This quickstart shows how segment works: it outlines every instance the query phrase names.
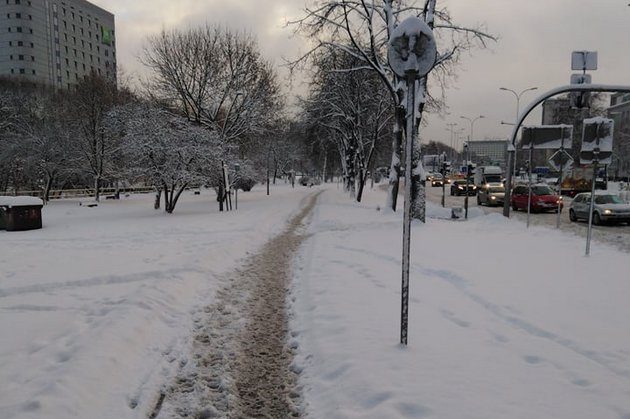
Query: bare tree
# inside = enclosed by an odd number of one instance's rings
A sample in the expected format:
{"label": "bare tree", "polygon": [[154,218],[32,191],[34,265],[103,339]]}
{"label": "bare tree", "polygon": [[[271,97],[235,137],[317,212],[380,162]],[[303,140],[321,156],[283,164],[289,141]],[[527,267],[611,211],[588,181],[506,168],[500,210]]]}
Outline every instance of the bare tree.
{"label": "bare tree", "polygon": [[128,91],[118,89],[115,83],[92,72],[83,79],[72,93],[70,100],[70,105],[73,110],[73,116],[72,125],[76,134],[74,143],[77,167],[82,171],[92,176],[95,193],[95,200],[99,202],[101,186],[104,180],[115,171],[112,165],[115,156],[120,150],[120,140],[117,136],[109,135],[104,124],[106,115],[114,105],[132,100],[132,96]]}
{"label": "bare tree", "polygon": [[169,214],[173,212],[182,193],[187,187],[208,184],[213,185],[217,183],[222,161],[226,159],[225,150],[216,134],[211,134],[182,117],[158,107],[147,104],[134,104],[116,108],[108,114],[108,124],[111,128],[123,133],[121,150],[128,165],[128,176],[135,179],[141,179],[152,184],[160,192],[164,199],[164,209]]}
{"label": "bare tree", "polygon": [[326,50],[319,53],[315,63],[317,69],[314,75],[310,101],[306,106],[308,118],[315,119],[317,124],[327,128],[329,137],[333,138],[339,152],[340,162],[344,175],[346,189],[356,197],[357,201],[361,201],[363,190],[375,151],[382,141],[392,120],[392,109],[388,94],[375,73],[368,70],[356,71],[352,69],[357,66],[356,58],[342,51]]}
{"label": "bare tree", "polygon": [[[432,110],[439,110],[444,106],[443,97],[443,90],[450,78],[454,75],[455,67],[462,52],[469,50],[476,45],[485,46],[488,40],[495,39],[480,28],[467,28],[455,24],[446,8],[436,9],[436,0],[426,0],[422,6],[418,6],[416,0],[384,0],[380,1],[356,0],[321,0],[313,2],[312,7],[306,9],[304,16],[292,22],[297,32],[313,40],[314,47],[289,65],[293,68],[308,64],[320,49],[333,49],[340,50],[356,58],[358,63],[354,70],[370,70],[375,72],[389,92],[395,111],[395,116],[392,143],[392,153],[387,205],[395,211],[400,173],[401,149],[406,111],[405,106],[405,84],[390,70],[386,57],[387,48],[394,28],[405,16],[416,15],[424,19],[435,32],[438,45],[442,51],[430,76],[432,83],[442,88],[442,98],[430,95],[426,88],[428,83],[428,79],[421,81],[419,96],[425,100],[419,101],[420,111],[416,114],[421,116],[426,103]],[[414,188],[412,199],[421,193],[418,189]],[[420,166],[413,170],[417,177],[422,170]],[[414,162],[418,165],[418,156],[414,156]],[[419,117],[415,123],[421,123]]]}
{"label": "bare tree", "polygon": [[164,31],[157,35],[149,38],[142,55],[142,62],[154,72],[146,87],[151,96],[183,113],[189,120],[206,127],[218,134],[221,139],[231,143],[236,143],[242,148],[247,148],[247,141],[255,140],[266,132],[268,118],[273,117],[282,107],[282,99],[275,74],[270,63],[262,58],[257,43],[251,35],[243,32],[236,32],[220,27],[207,25],[200,28],[192,28],[185,31],[178,30]]}

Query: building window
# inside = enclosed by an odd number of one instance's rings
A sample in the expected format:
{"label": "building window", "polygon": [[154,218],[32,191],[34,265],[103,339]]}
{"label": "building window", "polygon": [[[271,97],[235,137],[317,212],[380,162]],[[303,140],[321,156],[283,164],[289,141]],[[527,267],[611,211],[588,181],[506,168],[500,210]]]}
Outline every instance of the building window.
{"label": "building window", "polygon": [[25,69],[21,68],[20,70],[19,68],[19,73],[21,74],[25,74]]}
{"label": "building window", "polygon": [[21,13],[15,13],[15,18],[20,19],[21,19]]}
{"label": "building window", "polygon": [[18,55],[18,60],[23,61],[24,59],[24,55]]}
{"label": "building window", "polygon": [[19,33],[23,32],[22,31],[22,27],[16,27],[16,31]]}
{"label": "building window", "polygon": [[12,41],[9,41],[9,46],[12,46]]}
{"label": "building window", "polygon": [[32,74],[35,75],[36,75],[36,70],[32,70]]}

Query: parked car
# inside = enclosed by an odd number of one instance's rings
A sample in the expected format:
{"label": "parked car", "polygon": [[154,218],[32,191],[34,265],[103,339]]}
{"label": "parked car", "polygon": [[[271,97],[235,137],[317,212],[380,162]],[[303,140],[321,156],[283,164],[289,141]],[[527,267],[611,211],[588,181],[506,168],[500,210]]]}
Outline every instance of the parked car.
{"label": "parked car", "polygon": [[[554,192],[547,184],[537,184],[532,186],[531,211],[534,212],[550,211],[557,212],[558,210],[562,210],[563,206],[562,198],[554,193]],[[510,203],[514,211],[521,209],[527,211],[528,203],[529,189],[527,185],[520,185],[513,188]]]}
{"label": "parked car", "polygon": [[[630,223],[630,204],[625,203],[619,196],[612,194],[596,194],[594,199],[593,218],[593,224],[598,225],[607,222],[623,223],[622,222]],[[569,213],[569,217],[572,222],[581,219],[588,221],[589,215],[591,193],[579,193],[573,200],[570,206]]]}
{"label": "parked car", "polygon": [[505,193],[505,189],[503,185],[499,183],[497,184],[488,184],[487,186],[478,189],[477,198],[477,204],[482,205],[484,204],[489,206],[498,205],[503,205]]}
{"label": "parked car", "polygon": [[455,195],[459,196],[460,195],[475,195],[477,192],[477,187],[470,181],[467,190],[466,183],[467,183],[465,179],[456,179],[451,183],[450,192],[451,196]]}

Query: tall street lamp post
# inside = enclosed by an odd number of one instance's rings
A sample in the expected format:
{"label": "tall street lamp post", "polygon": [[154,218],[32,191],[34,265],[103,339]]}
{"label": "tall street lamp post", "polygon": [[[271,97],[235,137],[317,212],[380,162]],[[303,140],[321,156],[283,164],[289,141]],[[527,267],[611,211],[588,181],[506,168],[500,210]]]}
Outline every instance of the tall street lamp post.
{"label": "tall street lamp post", "polygon": [[461,119],[464,119],[469,121],[470,123],[470,134],[468,139],[469,141],[473,141],[474,129],[474,123],[479,119],[485,118],[485,116],[481,115],[479,116],[474,118],[470,118],[465,116],[460,116]]}
{"label": "tall street lamp post", "polygon": [[[520,99],[522,95],[526,92],[536,90],[538,87],[531,87],[523,90],[519,93],[513,90],[503,87],[498,88],[504,91],[510,92],[515,95],[516,101],[516,111],[515,122],[517,124],[520,110]],[[510,172],[510,164],[512,165],[511,169],[512,177],[513,179],[515,177],[516,169],[516,148],[514,142],[510,150],[510,156],[512,156],[508,158],[508,169]],[[507,185],[510,187],[512,185]]]}

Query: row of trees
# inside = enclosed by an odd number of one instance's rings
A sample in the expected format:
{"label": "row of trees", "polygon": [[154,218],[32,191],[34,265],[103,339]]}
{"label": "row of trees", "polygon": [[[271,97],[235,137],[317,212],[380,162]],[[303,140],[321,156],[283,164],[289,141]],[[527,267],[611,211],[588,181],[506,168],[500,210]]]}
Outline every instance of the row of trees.
{"label": "row of trees", "polygon": [[[185,31],[165,31],[148,41],[142,58],[153,72],[141,92],[135,93],[95,74],[89,75],[68,92],[6,80],[0,83],[0,190],[17,193],[21,190],[41,190],[44,199],[48,201],[51,188],[92,187],[97,201],[103,185],[134,184],[142,183],[153,186],[163,199],[165,211],[172,213],[181,194],[188,187],[205,185],[216,189],[220,206],[229,187],[245,187],[245,183],[264,179],[265,172],[276,176],[293,168],[299,158],[302,143],[294,139],[284,113],[284,99],[280,93],[276,75],[269,64],[260,54],[255,40],[247,34],[209,26]],[[224,185],[223,167],[230,172],[230,185]]]}
{"label": "row of trees", "polygon": [[[292,69],[313,68],[315,74],[305,114],[307,120],[330,122],[319,124],[324,134],[333,138],[339,152],[347,187],[351,190],[357,177],[360,200],[361,180],[373,150],[384,149],[385,137],[390,136],[390,163],[387,207],[396,210],[401,167],[401,159],[406,115],[413,112],[416,127],[420,125],[423,111],[439,112],[445,108],[443,91],[455,74],[461,54],[477,46],[485,47],[487,42],[495,39],[477,27],[465,27],[454,23],[447,8],[437,6],[437,0],[381,0],[377,1],[359,0],[320,0],[312,2],[302,17],[293,22],[296,32],[310,39],[311,49],[290,64]],[[434,31],[440,51],[435,66],[429,75],[420,80],[414,109],[406,109],[406,83],[392,72],[387,59],[387,51],[395,26],[409,16],[417,16],[424,20]],[[412,217],[424,220],[422,200],[424,196],[421,180],[423,171],[419,157],[420,151],[417,146],[412,161],[412,192]],[[428,85],[433,85],[440,94],[431,94]],[[360,116],[365,111],[367,118]]]}

